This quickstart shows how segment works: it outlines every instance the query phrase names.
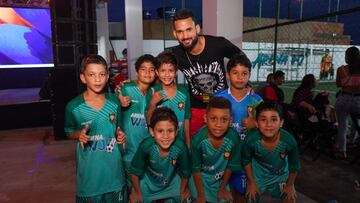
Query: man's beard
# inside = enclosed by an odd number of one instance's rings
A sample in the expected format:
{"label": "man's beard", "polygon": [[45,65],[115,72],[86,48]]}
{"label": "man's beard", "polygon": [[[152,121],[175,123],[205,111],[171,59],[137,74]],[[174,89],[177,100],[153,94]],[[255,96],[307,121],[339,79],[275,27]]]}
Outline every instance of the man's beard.
{"label": "man's beard", "polygon": [[188,52],[192,51],[192,50],[195,46],[197,43],[199,39],[198,35],[196,35],[196,36],[192,42],[190,46],[186,47],[182,44],[181,44],[187,51]]}

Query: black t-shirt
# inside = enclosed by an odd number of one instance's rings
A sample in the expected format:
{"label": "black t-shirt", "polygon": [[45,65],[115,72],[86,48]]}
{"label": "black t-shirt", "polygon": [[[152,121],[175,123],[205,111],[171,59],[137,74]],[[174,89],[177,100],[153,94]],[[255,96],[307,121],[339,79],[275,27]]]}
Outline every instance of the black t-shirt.
{"label": "black t-shirt", "polygon": [[224,62],[224,58],[230,58],[237,53],[242,52],[239,48],[223,37],[219,37],[204,35],[205,39],[205,46],[203,51],[198,55],[192,55],[189,53],[180,45],[173,47],[172,50],[178,61],[178,69],[183,72],[188,82],[192,108],[198,108],[205,109],[211,96],[215,93],[224,89],[227,88],[226,73]]}

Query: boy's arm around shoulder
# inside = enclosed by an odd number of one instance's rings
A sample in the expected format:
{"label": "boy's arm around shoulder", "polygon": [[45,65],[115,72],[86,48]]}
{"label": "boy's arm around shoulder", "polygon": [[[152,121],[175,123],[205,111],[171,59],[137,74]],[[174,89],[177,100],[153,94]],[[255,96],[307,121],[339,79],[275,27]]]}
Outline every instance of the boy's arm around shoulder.
{"label": "boy's arm around shoulder", "polygon": [[188,147],[190,147],[191,143],[190,145],[190,121],[189,121],[191,117],[191,111],[190,96],[188,90],[184,85],[181,84],[176,86],[178,86],[178,91],[182,92],[185,95],[186,99],[184,105],[185,114],[184,125],[184,129],[185,141]]}
{"label": "boy's arm around shoulder", "polygon": [[256,129],[252,129],[248,134],[245,139],[243,143],[242,165],[244,166],[244,170],[246,174],[248,181],[248,185],[246,190],[246,194],[248,198],[253,199],[255,200],[259,194],[259,191],[253,176],[252,164],[253,154],[254,154],[253,143],[260,138],[260,134],[258,130]]}
{"label": "boy's arm around shoulder", "polygon": [[189,151],[187,145],[179,138],[178,137],[175,141],[174,145],[180,149],[179,151],[178,164],[178,172],[181,177],[188,178],[191,176],[191,163]]}
{"label": "boy's arm around shoulder", "polygon": [[300,157],[299,152],[298,145],[294,137],[288,132],[282,129],[280,131],[282,135],[281,137],[283,141],[287,143],[288,147],[288,168],[290,173],[298,172],[300,169]]}
{"label": "boy's arm around shoulder", "polygon": [[245,140],[241,141],[242,147],[242,152],[241,150],[242,158],[242,166],[244,167],[252,161],[254,151],[253,146],[254,142],[256,142],[256,140],[260,139],[260,133],[258,129],[252,129],[250,130],[249,130]]}
{"label": "boy's arm around shoulder", "polygon": [[201,176],[201,156],[200,142],[202,141],[203,137],[199,132],[203,131],[201,129],[193,138],[191,141],[190,153],[191,159],[191,169],[196,189],[198,195],[196,201],[194,202],[201,202],[201,203],[205,202],[205,194]]}
{"label": "boy's arm around shoulder", "polygon": [[184,105],[185,111],[185,119],[190,119],[191,117],[191,112],[190,95],[188,90],[186,86],[185,88],[185,85],[179,84],[176,86],[178,87],[178,91],[179,91],[185,95],[186,99],[184,104],[185,106]]}
{"label": "boy's arm around shoulder", "polygon": [[204,128],[202,128],[194,135],[191,141],[190,152],[191,167],[191,171],[192,173],[201,171],[201,164],[202,156],[201,143],[206,137],[204,134],[204,130],[206,133],[206,129]]}
{"label": "boy's arm around shoulder", "polygon": [[147,155],[146,157],[147,149],[149,149],[151,146],[152,142],[151,141],[153,140],[148,140],[152,138],[153,137],[148,137],[142,141],[137,149],[135,154],[131,162],[131,163],[129,171],[130,174],[140,177],[143,176],[145,167],[146,159]]}
{"label": "boy's arm around shoulder", "polygon": [[230,154],[229,161],[226,168],[231,170],[232,171],[237,171],[242,169],[241,161],[242,159],[242,152],[243,144],[240,139],[236,131],[235,131],[231,128],[229,128],[227,137],[232,140],[232,141],[234,145],[231,150]]}
{"label": "boy's arm around shoulder", "polygon": [[190,192],[188,186],[188,180],[191,174],[190,160],[190,156],[189,154],[187,145],[184,142],[177,139],[175,144],[182,150],[180,150],[179,163],[179,169],[178,171],[181,178],[180,194],[181,198],[181,202],[185,201],[186,199],[190,197]]}

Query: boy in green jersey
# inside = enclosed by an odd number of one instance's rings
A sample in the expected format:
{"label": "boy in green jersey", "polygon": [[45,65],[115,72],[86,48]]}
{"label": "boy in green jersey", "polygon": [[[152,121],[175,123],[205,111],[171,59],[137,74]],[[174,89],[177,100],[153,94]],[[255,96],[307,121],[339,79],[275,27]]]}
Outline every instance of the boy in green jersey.
{"label": "boy in green jersey", "polygon": [[176,139],[178,128],[178,122],[175,113],[170,109],[166,107],[160,107],[155,109],[150,120],[149,130],[152,137],[148,137],[140,144],[131,164],[130,171],[133,189],[130,196],[130,202],[149,202],[157,200],[161,200],[167,202],[182,202],[191,196],[187,186],[188,179],[191,174],[189,163],[189,157],[187,147],[183,141],[179,139]]}
{"label": "boy in green jersey", "polygon": [[88,55],[82,60],[80,70],[80,79],[88,87],[82,94],[70,101],[66,107],[65,116],[65,131],[70,138],[79,140],[77,147],[77,176],[76,203],[85,203],[89,202],[98,203],[102,202],[111,203],[126,202],[126,191],[124,174],[122,161],[121,148],[117,145],[125,142],[125,136],[119,127],[120,115],[121,107],[119,103],[118,98],[113,95],[103,93],[109,77],[106,61],[100,55]]}
{"label": "boy in green jersey", "polygon": [[247,191],[246,193],[247,197],[250,202],[257,202],[260,200],[260,196],[266,191],[270,193],[273,197],[281,199],[283,203],[288,202],[295,202],[296,194],[294,183],[300,167],[297,143],[291,134],[281,129],[283,122],[282,108],[279,104],[272,102],[264,102],[259,105],[256,110],[257,114],[256,115],[258,130],[254,130],[248,133],[244,143],[243,162],[248,181]]}
{"label": "boy in green jersey", "polygon": [[[149,87],[153,84],[155,77],[155,67],[158,65],[155,59],[152,55],[146,54],[139,57],[135,63],[135,66],[137,79],[128,83],[125,83],[118,92],[120,101],[122,105],[122,117],[121,126],[127,137],[125,148],[124,159],[125,167],[127,174],[134,155],[138,147],[142,140],[148,137],[146,121],[145,116],[146,100],[146,96],[148,93]],[[128,176],[128,183],[130,183],[130,180]]]}
{"label": "boy in green jersey", "polygon": [[231,113],[231,103],[223,97],[213,97],[209,103],[204,118],[206,125],[195,134],[191,141],[191,146],[192,174],[196,189],[195,191],[192,182],[190,183],[192,195],[196,198],[196,202],[213,202],[232,201],[232,196],[228,189],[227,184],[231,174],[232,170],[241,170],[241,147],[238,134],[233,129],[229,128],[232,120]]}
{"label": "boy in green jersey", "polygon": [[183,85],[176,85],[177,67],[177,62],[175,56],[170,52],[161,52],[156,58],[159,64],[159,65],[156,69],[156,73],[161,84],[157,84],[152,88],[153,90],[152,94],[148,94],[146,98],[147,102],[147,113],[146,113],[148,124],[153,111],[157,107],[164,106],[168,107],[173,110],[176,115],[179,122],[179,131],[177,135],[180,138],[185,141],[188,146],[190,146],[189,124],[190,114],[191,116],[190,107],[190,97],[187,88]]}

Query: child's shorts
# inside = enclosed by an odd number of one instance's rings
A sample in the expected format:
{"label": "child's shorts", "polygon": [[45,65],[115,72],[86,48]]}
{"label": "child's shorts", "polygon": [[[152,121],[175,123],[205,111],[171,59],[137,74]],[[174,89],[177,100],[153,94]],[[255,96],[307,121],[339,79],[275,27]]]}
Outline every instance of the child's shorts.
{"label": "child's shorts", "polygon": [[247,180],[245,172],[242,170],[240,171],[233,171],[231,176],[229,182],[232,188],[237,192],[242,194],[243,196],[246,192]]}
{"label": "child's shorts", "polygon": [[282,195],[281,194],[281,193],[283,189],[286,185],[286,182],[284,181],[280,181],[282,182],[279,182],[264,186],[265,187],[259,187],[259,190],[261,194],[267,191],[270,193],[273,198],[285,199],[287,198],[286,194]]}
{"label": "child's shorts", "polygon": [[102,202],[111,203],[126,203],[128,202],[127,193],[127,188],[125,185],[122,189],[122,190],[110,192],[99,195],[88,197],[82,197],[76,196],[76,203],[89,203],[87,202],[96,203],[104,203]]}
{"label": "child's shorts", "polygon": [[281,194],[281,192],[286,185],[286,184],[285,180],[284,182],[277,182],[272,184],[260,186],[258,184],[258,187],[260,194],[256,200],[257,201],[252,201],[248,200],[248,197],[246,197],[248,203],[256,203],[260,202],[260,197],[265,191],[269,192],[272,197],[275,198],[283,200],[287,199],[287,195],[284,193],[285,194]]}

